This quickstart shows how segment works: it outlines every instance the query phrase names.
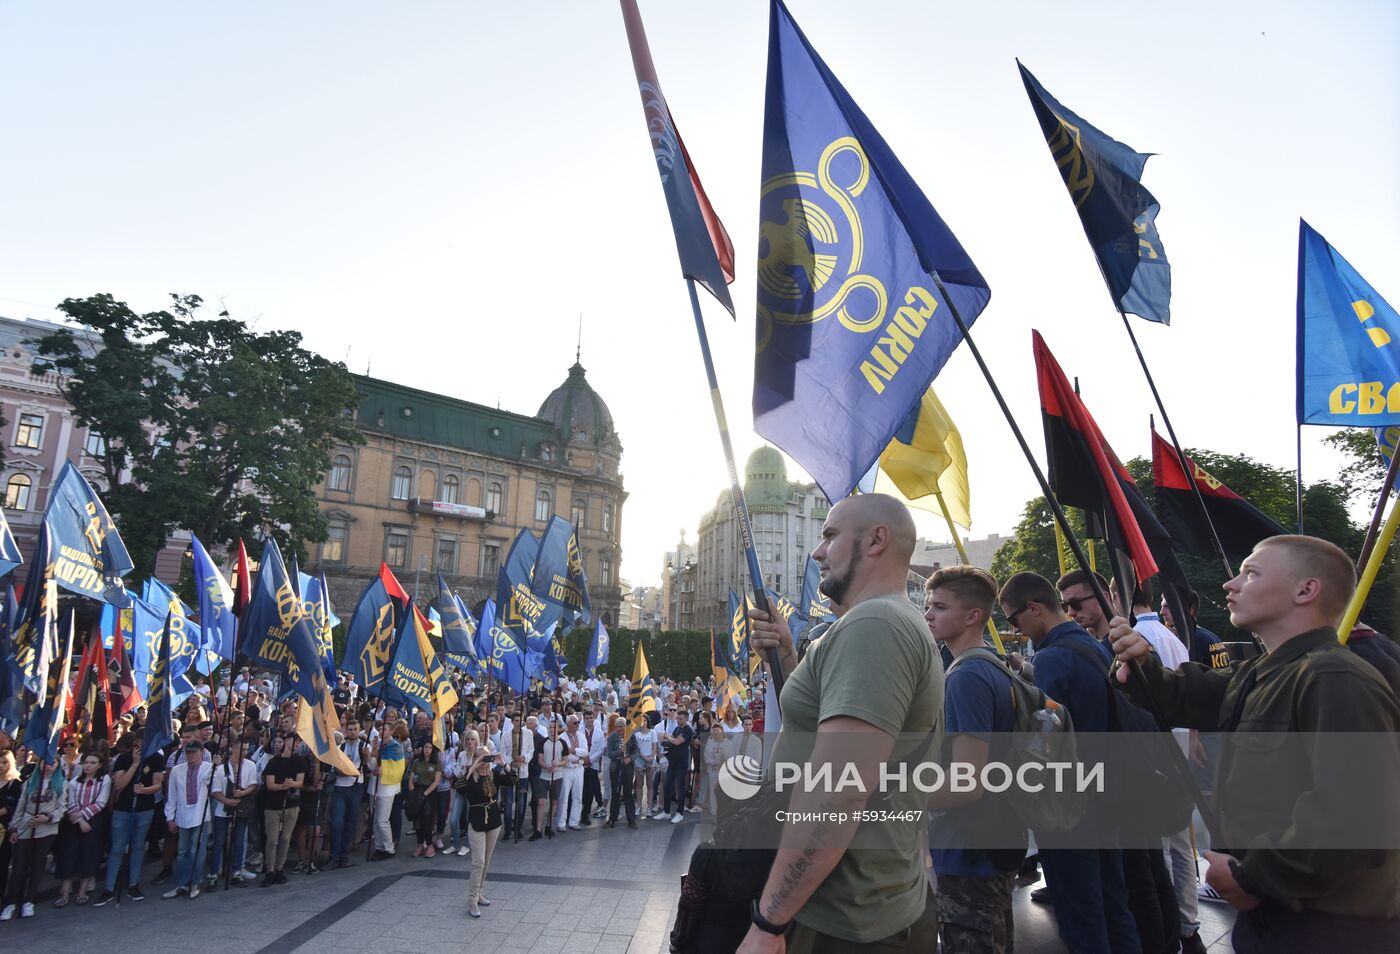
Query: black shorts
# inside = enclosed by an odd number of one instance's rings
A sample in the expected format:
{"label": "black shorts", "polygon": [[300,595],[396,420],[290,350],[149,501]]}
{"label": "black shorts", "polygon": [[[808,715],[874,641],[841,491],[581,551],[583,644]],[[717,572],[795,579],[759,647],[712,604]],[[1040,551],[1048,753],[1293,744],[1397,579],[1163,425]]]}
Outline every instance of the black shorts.
{"label": "black shorts", "polygon": [[322,825],[321,812],[322,792],[307,789],[301,792],[299,803],[299,810],[295,824],[294,830],[298,830],[313,826],[318,827]]}

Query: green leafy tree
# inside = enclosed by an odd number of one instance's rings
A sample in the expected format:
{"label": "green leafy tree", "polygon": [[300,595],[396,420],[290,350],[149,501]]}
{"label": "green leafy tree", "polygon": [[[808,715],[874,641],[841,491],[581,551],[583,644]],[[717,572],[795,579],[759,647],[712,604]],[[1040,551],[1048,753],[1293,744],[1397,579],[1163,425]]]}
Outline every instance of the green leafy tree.
{"label": "green leafy tree", "polygon": [[107,293],[83,299],[66,299],[58,308],[84,331],[60,330],[35,340],[34,373],[59,372],[76,421],[100,433],[105,440],[103,497],[141,574],[150,573],[156,555],[174,529],[187,528],[212,545],[271,535],[283,549],[305,557],[304,542],[325,540],[326,523],[315,502],[314,489],[330,466],[330,451],[338,445],[363,443],[353,415],[360,399],[346,368],[303,349],[298,332],[256,332],[224,312],[209,320],[196,315],[203,301],[196,295],[173,295],[170,309],[139,314]]}
{"label": "green leafy tree", "polygon": [[1380,454],[1374,432],[1366,428],[1347,428],[1335,432],[1324,439],[1323,443],[1342,454],[1346,461],[1336,481],[1348,500],[1365,501],[1369,510],[1374,510],[1387,470],[1387,464]]}
{"label": "green leafy tree", "polygon": [[[1187,454],[1205,470],[1287,528],[1296,524],[1295,471],[1257,462],[1246,455],[1187,449]],[[1353,556],[1358,555],[1365,530],[1350,519],[1346,503],[1368,477],[1357,459],[1354,472],[1344,472],[1336,481],[1320,480],[1306,487],[1304,495],[1305,532],[1336,543]],[[1015,540],[1003,546],[993,559],[992,572],[1000,581],[1021,570],[1035,571],[1053,580],[1058,572],[1051,515],[1043,496],[1030,501],[1015,532]],[[1191,586],[1201,596],[1200,622],[1216,632],[1236,639],[1245,637],[1230,626],[1221,587],[1228,578],[1219,559],[1179,554],[1181,564]],[[1380,630],[1395,632],[1397,574],[1394,557],[1388,557],[1368,600],[1365,618]],[[1126,467],[1155,510],[1156,505],[1150,460],[1141,457],[1130,460]],[[1079,512],[1071,510],[1071,520],[1077,534],[1083,531]],[[1369,456],[1376,457],[1374,439],[1370,434]],[[1098,542],[1099,556],[1103,556],[1102,541]],[[1376,492],[1381,478],[1375,478]]]}

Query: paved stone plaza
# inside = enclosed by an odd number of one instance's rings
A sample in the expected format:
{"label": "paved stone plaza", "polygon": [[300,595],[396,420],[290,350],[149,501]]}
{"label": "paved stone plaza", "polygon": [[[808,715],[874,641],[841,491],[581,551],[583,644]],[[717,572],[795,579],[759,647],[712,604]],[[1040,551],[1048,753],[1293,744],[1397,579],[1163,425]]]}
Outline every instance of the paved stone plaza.
{"label": "paved stone plaza", "polygon": [[[692,848],[710,829],[704,822],[688,816],[684,824],[642,821],[637,831],[591,828],[559,835],[551,841],[502,845],[495,854],[486,894],[493,903],[474,921],[464,911],[471,859],[458,856],[412,859],[412,840],[406,836],[397,859],[357,866],[310,876],[289,873],[290,884],[266,889],[256,886],[202,893],[195,901],[160,899],[167,887],[148,884],[157,867],[146,866],[146,900],[96,909],[73,906],[58,911],[41,901],[35,918],[0,924],[0,950],[66,950],[118,954],[128,943],[145,954],[185,954],[196,949],[226,954],[307,954],[336,951],[382,954],[443,954],[505,952],[533,954],[665,954],[679,883]],[[1065,950],[1056,938],[1049,909],[1029,901],[1030,887],[1018,887],[1015,894],[1016,950],[1022,954],[1048,954]],[[1202,936],[1212,952],[1229,952],[1229,908],[1202,902]]]}

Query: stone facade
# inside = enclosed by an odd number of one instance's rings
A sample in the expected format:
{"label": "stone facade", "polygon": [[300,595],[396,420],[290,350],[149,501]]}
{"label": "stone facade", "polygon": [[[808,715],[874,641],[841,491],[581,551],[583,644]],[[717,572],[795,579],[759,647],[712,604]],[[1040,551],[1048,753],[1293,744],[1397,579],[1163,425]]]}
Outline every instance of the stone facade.
{"label": "stone facade", "polygon": [[550,517],[556,513],[576,523],[594,611],[610,626],[616,625],[622,594],[620,578],[622,509],[626,496],[619,467],[622,447],[606,405],[588,385],[582,365],[575,363],[563,384],[547,397],[535,416],[527,416],[367,377],[354,378],[362,396],[357,419],[367,443],[334,451],[332,468],[315,493],[329,522],[330,540],[310,546],[312,567],[325,571],[337,614],[347,621],[358,596],[385,561],[411,595],[426,603],[436,598],[438,573],[472,605],[495,594],[497,572],[520,528],[542,533]]}
{"label": "stone facade", "polygon": [[[830,504],[814,483],[789,482],[783,455],[772,447],[761,447],[750,455],[745,468],[744,491],[752,522],[753,536],[766,586],[793,598],[798,597],[808,555],[816,547]],[[749,586],[747,563],[729,490],[720,493],[715,508],[702,516],[696,548],[694,607],[689,619],[682,611],[680,622],[686,628],[726,627],[728,623],[728,592],[744,593]]]}
{"label": "stone facade", "polygon": [[[63,394],[64,377],[55,373],[35,375],[30,370],[36,354],[28,342],[66,327],[37,319],[16,320],[0,317],[0,409],[5,421],[0,437],[4,445],[4,465],[0,475],[4,511],[22,555],[28,560],[35,544],[51,487],[66,462],[71,461],[101,495],[105,484],[101,460],[106,447],[99,434],[77,423]],[[170,584],[178,580],[182,558],[190,539],[187,531],[178,531],[170,540],[155,562],[156,576]],[[67,328],[77,336],[101,345],[97,338],[78,329]]]}

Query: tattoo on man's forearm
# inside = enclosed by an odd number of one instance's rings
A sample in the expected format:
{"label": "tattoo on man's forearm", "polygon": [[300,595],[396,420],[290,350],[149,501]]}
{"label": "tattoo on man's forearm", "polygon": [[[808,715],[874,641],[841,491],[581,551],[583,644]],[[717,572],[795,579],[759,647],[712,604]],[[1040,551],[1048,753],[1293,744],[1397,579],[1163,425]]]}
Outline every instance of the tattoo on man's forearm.
{"label": "tattoo on man's forearm", "polygon": [[[779,884],[764,912],[764,917],[773,921],[792,898],[810,870],[814,867],[818,853],[826,849],[833,826],[821,821],[814,821],[807,831],[806,843],[801,847],[801,855],[782,872]],[[832,808],[826,804],[822,804],[818,810],[824,817]]]}

